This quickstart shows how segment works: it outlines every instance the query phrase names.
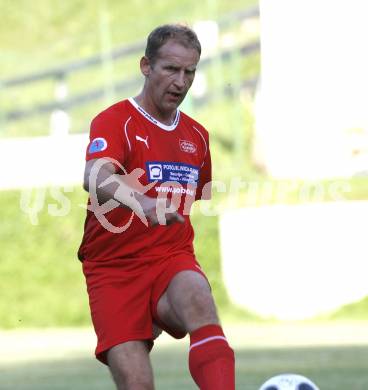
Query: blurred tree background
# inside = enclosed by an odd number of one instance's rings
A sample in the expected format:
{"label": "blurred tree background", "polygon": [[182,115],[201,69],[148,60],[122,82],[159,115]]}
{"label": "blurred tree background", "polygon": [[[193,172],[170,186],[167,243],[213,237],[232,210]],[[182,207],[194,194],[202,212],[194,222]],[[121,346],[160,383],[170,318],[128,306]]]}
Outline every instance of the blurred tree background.
{"label": "blurred tree background", "polygon": [[[255,0],[204,1],[185,0],[179,3],[166,0],[151,2],[110,0],[93,2],[83,0],[58,2],[38,0],[31,3],[24,0],[2,1],[3,21],[0,27],[1,44],[0,85],[2,92],[0,102],[0,140],[50,135],[50,116],[53,110],[59,108],[66,112],[70,120],[69,134],[88,133],[90,120],[106,106],[138,92],[143,80],[139,74],[138,63],[143,51],[146,36],[157,25],[170,22],[186,23],[192,26],[199,21],[215,21],[220,31],[205,44],[217,49],[205,51],[197,77],[202,81],[196,96],[189,96],[182,109],[205,125],[211,133],[211,146],[213,155],[215,179],[226,181],[234,172],[248,176],[257,175],[250,163],[249,148],[253,122],[252,109],[252,97],[259,70],[258,23],[257,10],[247,19],[238,16],[257,5]],[[52,194],[53,188],[36,188],[25,190],[0,191],[1,291],[0,311],[1,315],[0,328],[12,328],[86,325],[90,323],[87,296],[80,263],[75,256],[82,234],[87,194],[79,187],[59,188],[65,197],[69,211],[66,216],[52,217],[48,211],[50,205],[59,206]],[[195,207],[193,218],[196,234],[195,244],[199,260],[207,272],[222,313],[249,315],[231,307],[222,282],[218,238],[217,216],[205,218]],[[30,205],[36,208],[36,224],[20,209],[26,195]],[[139,47],[132,54],[114,61],[112,53],[127,47]],[[97,62],[94,66],[79,66],[92,58]],[[220,204],[223,197],[215,195],[215,204]],[[250,54],[246,56],[239,51],[243,46]],[[80,102],[80,97],[87,97],[84,101]]]}
{"label": "blurred tree background", "polygon": [[[52,132],[50,117],[54,111],[59,109],[67,113],[70,123],[69,134],[87,133],[91,119],[108,105],[138,92],[143,80],[139,74],[138,63],[143,51],[146,36],[157,25],[170,22],[186,23],[192,26],[201,21],[212,21],[202,31],[218,26],[210,38],[197,73],[198,85],[193,87],[182,108],[210,130],[214,178],[226,184],[235,176],[269,185],[268,197],[250,199],[240,193],[238,198],[229,200],[228,195],[215,190],[211,208],[219,210],[223,208],[278,202],[277,191],[279,183],[273,181],[252,163],[252,139],[254,128],[254,93],[260,69],[257,0],[208,0],[201,2],[192,0],[143,2],[139,0],[110,0],[91,2],[84,0],[68,0],[61,2],[45,0],[2,0],[1,5],[3,17],[0,26],[1,48],[0,75],[0,140],[26,137],[47,136]],[[0,328],[17,329],[31,327],[89,325],[90,321],[84,280],[76,254],[82,235],[87,196],[80,186],[62,188],[68,207],[67,215],[58,217],[49,215],[49,206],[59,207],[51,188],[35,188],[31,190],[0,190],[0,243],[1,251],[0,273],[1,277]],[[231,305],[222,281],[218,231],[218,216],[204,217],[196,204],[192,218],[196,233],[195,243],[198,259],[208,274],[221,313],[224,317],[251,320],[257,317]],[[349,306],[334,314],[332,318],[367,317],[366,300],[356,305]],[[367,191],[366,179],[351,179],[351,191],[345,196],[349,199],[365,199]],[[29,216],[22,211],[21,203],[26,193],[36,210],[37,224],[32,224]],[[283,200],[289,203],[299,202],[297,185]],[[132,53],[124,57],[117,55],[128,48]],[[1,170],[13,169],[11,163]]]}

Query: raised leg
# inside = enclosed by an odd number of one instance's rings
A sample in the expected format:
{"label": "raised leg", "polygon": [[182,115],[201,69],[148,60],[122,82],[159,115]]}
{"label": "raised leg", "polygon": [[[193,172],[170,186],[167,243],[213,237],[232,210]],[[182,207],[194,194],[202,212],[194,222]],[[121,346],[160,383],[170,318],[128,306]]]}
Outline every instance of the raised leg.
{"label": "raised leg", "polygon": [[234,354],[228,343],[220,325],[215,305],[210,288],[204,276],[197,272],[188,270],[180,272],[172,279],[167,289],[158,302],[157,311],[161,321],[174,329],[187,331],[190,335],[189,366],[192,377],[201,390],[235,390]]}

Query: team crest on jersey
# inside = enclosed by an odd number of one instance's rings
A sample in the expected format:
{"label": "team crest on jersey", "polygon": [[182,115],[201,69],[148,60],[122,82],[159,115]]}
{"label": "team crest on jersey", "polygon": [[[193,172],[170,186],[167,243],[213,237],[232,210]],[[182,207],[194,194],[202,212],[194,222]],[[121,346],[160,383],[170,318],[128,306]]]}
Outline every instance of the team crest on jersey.
{"label": "team crest on jersey", "polygon": [[189,141],[180,139],[179,142],[180,147],[181,151],[188,153],[195,154],[197,150],[197,146],[193,143]]}
{"label": "team crest on jersey", "polygon": [[105,150],[107,147],[107,142],[104,138],[100,137],[92,140],[88,149],[88,153],[91,154]]}

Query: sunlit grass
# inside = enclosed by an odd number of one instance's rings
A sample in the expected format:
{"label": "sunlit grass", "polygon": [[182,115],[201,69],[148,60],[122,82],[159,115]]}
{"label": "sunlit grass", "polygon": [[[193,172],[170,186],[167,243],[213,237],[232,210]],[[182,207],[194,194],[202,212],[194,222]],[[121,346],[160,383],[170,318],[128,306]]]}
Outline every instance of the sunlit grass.
{"label": "sunlit grass", "polygon": [[[338,324],[324,323],[305,323],[253,324],[241,323],[235,324],[225,324],[224,329],[236,355],[236,365],[237,389],[256,390],[265,380],[274,375],[285,372],[293,372],[305,375],[317,383],[322,390],[362,390],[368,387],[368,373],[366,364],[368,357],[368,338],[365,330],[368,323],[363,322]],[[0,333],[3,354],[0,360],[1,377],[0,386],[2,390],[20,389],[25,390],[61,390],[114,389],[112,381],[106,367],[96,361],[93,356],[94,340],[92,328],[84,330],[56,330],[41,332],[26,333],[20,332]],[[162,390],[196,390],[187,367],[188,340],[174,341],[167,336],[161,336],[151,355],[154,367],[156,388]],[[20,347],[28,357],[23,359]],[[16,361],[15,354],[19,357]]]}

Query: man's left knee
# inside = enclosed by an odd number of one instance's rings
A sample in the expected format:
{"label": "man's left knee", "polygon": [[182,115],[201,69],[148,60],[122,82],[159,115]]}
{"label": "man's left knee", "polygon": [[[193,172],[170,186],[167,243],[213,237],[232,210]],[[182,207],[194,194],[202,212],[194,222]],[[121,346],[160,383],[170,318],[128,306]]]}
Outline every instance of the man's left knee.
{"label": "man's left knee", "polygon": [[217,320],[217,312],[213,296],[212,296],[211,292],[207,291],[200,291],[202,292],[193,291],[190,301],[190,306],[192,311],[198,314],[198,316],[204,315],[208,317],[212,317]]}

